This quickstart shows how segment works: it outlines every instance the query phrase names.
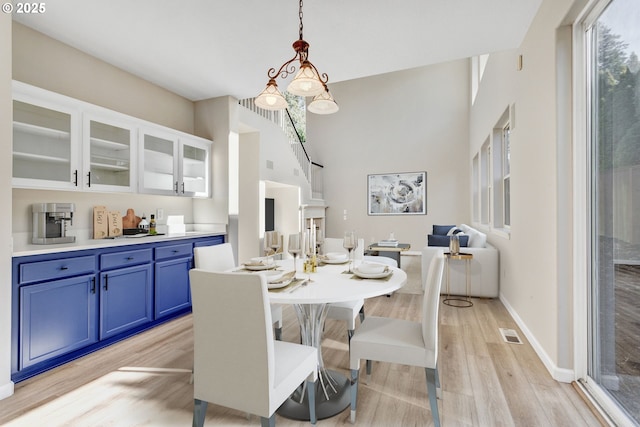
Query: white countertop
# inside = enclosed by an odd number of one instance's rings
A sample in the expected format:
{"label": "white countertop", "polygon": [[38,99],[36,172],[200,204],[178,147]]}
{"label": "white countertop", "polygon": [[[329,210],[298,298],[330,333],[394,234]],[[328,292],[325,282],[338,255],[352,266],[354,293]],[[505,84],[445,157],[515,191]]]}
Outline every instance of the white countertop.
{"label": "white countertop", "polygon": [[76,242],[72,243],[54,244],[31,244],[31,233],[17,233],[13,235],[13,255],[14,257],[84,250],[120,246],[141,244],[164,241],[179,240],[190,238],[213,236],[217,236],[226,234],[226,225],[222,224],[216,227],[210,227],[205,231],[189,231],[183,234],[170,234],[138,237],[136,236],[123,236],[114,238],[100,239],[91,239],[76,236]]}

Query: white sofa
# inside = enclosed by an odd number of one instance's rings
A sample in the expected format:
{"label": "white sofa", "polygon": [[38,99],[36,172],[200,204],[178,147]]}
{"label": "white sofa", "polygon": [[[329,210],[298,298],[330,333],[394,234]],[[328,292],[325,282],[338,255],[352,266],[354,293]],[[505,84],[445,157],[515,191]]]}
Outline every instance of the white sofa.
{"label": "white sofa", "polygon": [[[486,241],[486,235],[462,223],[458,228],[462,230],[464,234],[469,235],[469,247],[460,247],[460,252],[472,254],[473,258],[470,262],[471,297],[495,298],[499,296],[499,251]],[[466,261],[451,260],[449,264],[450,278],[450,295],[466,295]],[[440,246],[425,246],[422,250],[422,283],[425,284],[428,268],[433,256],[439,251],[449,252],[449,248]],[[441,293],[446,295],[446,279],[447,271],[445,266]]]}

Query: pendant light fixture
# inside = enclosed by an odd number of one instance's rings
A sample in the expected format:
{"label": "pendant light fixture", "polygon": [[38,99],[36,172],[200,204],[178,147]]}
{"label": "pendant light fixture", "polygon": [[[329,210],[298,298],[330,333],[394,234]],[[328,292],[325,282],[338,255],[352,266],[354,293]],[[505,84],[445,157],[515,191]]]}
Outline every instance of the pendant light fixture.
{"label": "pendant light fixture", "polygon": [[307,107],[309,111],[318,114],[328,114],[337,112],[339,107],[329,92],[327,85],[328,77],[326,73],[320,74],[316,68],[308,59],[308,51],[309,45],[303,38],[303,1],[299,0],[299,39],[292,44],[296,53],[294,57],[283,64],[278,70],[271,68],[267,74],[269,78],[267,86],[255,99],[255,103],[258,107],[269,110],[279,110],[287,108],[287,101],[279,90],[276,81],[277,76],[284,79],[296,71],[295,60],[299,61],[300,65],[297,73],[288,86],[287,91],[292,94],[305,97],[314,97]]}

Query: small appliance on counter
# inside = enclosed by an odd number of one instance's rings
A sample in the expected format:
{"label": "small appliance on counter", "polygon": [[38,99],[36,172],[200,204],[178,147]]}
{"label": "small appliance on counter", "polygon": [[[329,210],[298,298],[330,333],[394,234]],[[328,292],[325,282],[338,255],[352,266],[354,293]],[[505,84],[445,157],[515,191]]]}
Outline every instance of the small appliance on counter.
{"label": "small appliance on counter", "polygon": [[73,214],[75,207],[73,203],[37,203],[32,205],[33,227],[32,244],[47,244],[70,243],[75,242],[75,236],[67,236],[67,223],[72,224]]}

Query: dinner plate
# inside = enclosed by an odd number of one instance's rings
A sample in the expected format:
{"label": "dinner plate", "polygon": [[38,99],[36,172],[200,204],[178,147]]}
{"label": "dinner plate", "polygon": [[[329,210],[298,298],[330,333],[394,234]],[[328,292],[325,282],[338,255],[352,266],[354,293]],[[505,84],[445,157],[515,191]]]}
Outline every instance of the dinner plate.
{"label": "dinner plate", "polygon": [[290,284],[295,278],[295,274],[294,270],[289,272],[272,272],[278,274],[273,274],[267,273],[267,281],[268,289],[275,289],[284,287]]}
{"label": "dinner plate", "polygon": [[384,278],[392,274],[392,270],[385,271],[378,273],[368,273],[360,272],[356,267],[354,270],[354,274],[359,277],[361,278],[370,279],[375,279]]}
{"label": "dinner plate", "polygon": [[331,259],[323,257],[321,260],[323,263],[330,264],[344,264],[350,261],[348,260],[350,259]]}
{"label": "dinner plate", "polygon": [[275,269],[277,266],[276,262],[272,264],[243,264],[244,268],[251,271],[258,271]]}

